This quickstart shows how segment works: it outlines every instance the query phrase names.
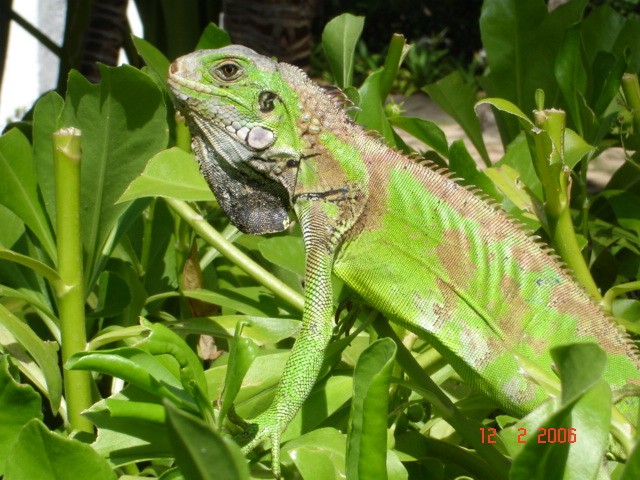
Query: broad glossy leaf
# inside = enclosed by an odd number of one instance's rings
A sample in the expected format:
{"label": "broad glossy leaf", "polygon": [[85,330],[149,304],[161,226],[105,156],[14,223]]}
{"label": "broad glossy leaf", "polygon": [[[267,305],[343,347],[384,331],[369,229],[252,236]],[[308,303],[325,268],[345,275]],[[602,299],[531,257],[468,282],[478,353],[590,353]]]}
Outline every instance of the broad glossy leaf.
{"label": "broad glossy leaf", "polygon": [[281,452],[283,465],[294,463],[304,480],[319,480],[345,478],[345,435],[332,428],[324,428],[315,430],[288,442],[284,445]]}
{"label": "broad glossy leaf", "polygon": [[41,275],[51,283],[55,288],[60,279],[57,271],[47,265],[32,257],[25,255],[0,247],[0,259],[4,260],[8,260],[29,268],[35,272]]}
{"label": "broad glossy leaf", "polygon": [[640,196],[629,192],[614,190],[606,190],[600,195],[605,198],[613,210],[615,215],[615,219],[619,225],[636,233],[640,237],[640,212],[638,208],[640,204]]}
{"label": "broad glossy leaf", "polygon": [[411,47],[407,45],[404,36],[396,33],[392,36],[383,67],[382,77],[380,81],[381,93],[381,98],[386,99],[391,90],[398,73],[399,68],[404,56]]}
{"label": "broad glossy leaf", "polygon": [[364,17],[359,17],[349,14],[343,14],[328,22],[322,34],[322,43],[323,49],[331,67],[336,83],[340,88],[344,89],[352,85],[355,46],[362,32],[364,24]]}
{"label": "broad glossy leaf", "polygon": [[170,402],[165,402],[167,413],[167,423],[170,433],[170,440],[174,450],[176,461],[185,477],[191,480],[223,479],[234,480],[249,479],[249,470],[245,459],[236,443],[212,430],[201,420],[176,408]]}
{"label": "broad glossy leaf", "polygon": [[396,349],[395,343],[390,338],[383,338],[371,344],[360,356],[354,372],[353,396],[347,442],[347,474],[353,478],[366,479],[380,479],[387,478],[386,471],[388,392]]}
{"label": "broad glossy leaf", "polygon": [[34,108],[33,127],[33,157],[39,186],[46,209],[54,231],[56,230],[55,191],[53,169],[53,149],[52,134],[60,128],[59,118],[64,106],[64,100],[54,91],[50,91],[41,97],[37,102]]}
{"label": "broad glossy leaf", "polygon": [[112,317],[122,312],[131,303],[131,295],[130,288],[122,277],[116,273],[105,271],[100,276],[98,282],[99,287],[98,292],[98,304],[93,312],[87,315],[88,318],[95,318]]}
{"label": "broad glossy leaf", "polygon": [[449,156],[449,148],[446,136],[440,127],[433,122],[422,118],[402,116],[395,116],[388,119],[392,125],[401,129],[410,134],[430,147],[435,151],[446,158]]}
{"label": "broad glossy leaf", "polygon": [[218,316],[194,318],[172,322],[169,327],[184,334],[193,333],[216,336],[227,337],[232,337],[238,320],[247,322],[243,330],[242,336],[251,339],[260,345],[276,343],[286,338],[294,336],[300,328],[301,322],[297,320],[243,315],[224,315]]}
{"label": "broad glossy leaf", "polygon": [[69,76],[67,97],[61,120],[62,126],[75,126],[82,131],[81,205],[81,223],[83,244],[87,257],[85,272],[92,272],[108,236],[129,207],[129,203],[115,203],[132,180],[142,172],[149,158],[165,147],[168,141],[168,133],[163,95],[151,78],[133,67],[125,65],[117,68],[101,67],[101,83],[93,85],[77,72],[72,71]]}
{"label": "broad glossy leaf", "polygon": [[356,121],[368,129],[377,130],[386,140],[391,146],[396,144],[393,130],[386,116],[384,105],[385,99],[381,84],[383,76],[383,69],[378,69],[370,74],[365,80],[359,90],[360,102],[358,105],[359,109],[355,117]]}
{"label": "broad glossy leaf", "polygon": [[640,477],[640,443],[637,443],[631,454],[627,460],[624,468],[621,474],[618,478],[618,480],[634,480]]}
{"label": "broad glossy leaf", "polygon": [[177,362],[180,368],[180,379],[184,388],[192,393],[190,385],[192,381],[200,388],[200,393],[206,397],[208,396],[207,385],[203,370],[202,363],[196,354],[186,342],[176,333],[162,324],[143,321],[142,323],[148,327],[150,331],[150,335],[136,346],[143,348],[155,355],[167,354],[172,356]]}
{"label": "broad glossy leaf", "polygon": [[[281,378],[285,363],[290,353],[289,350],[267,350],[256,358],[244,378],[242,387],[235,401],[236,411],[244,418],[253,418],[268,408],[272,401],[276,386]],[[209,390],[212,400],[220,397],[224,382],[227,367],[226,362],[229,356],[225,355],[217,359],[211,368],[205,372]]]}
{"label": "broad glossy leaf", "polygon": [[582,102],[580,97],[586,95],[587,83],[587,74],[582,60],[581,43],[581,24],[576,24],[565,31],[564,38],[557,53],[554,72],[568,109],[568,112],[578,132],[584,133],[582,117]]}
{"label": "broad glossy leaf", "polygon": [[294,418],[283,434],[282,441],[293,439],[313,430],[323,424],[331,416],[335,414],[344,408],[352,398],[353,394],[353,380],[351,376],[347,375],[332,375],[325,380],[316,384],[307,398],[302,408]]}
{"label": "broad glossy leaf", "polygon": [[465,82],[460,72],[456,71],[432,84],[425,86],[423,89],[433,100],[461,126],[483,159],[485,164],[490,165],[490,160],[482,135],[482,130],[477,116],[474,107],[477,97],[477,93],[475,88]]}
{"label": "broad glossy leaf", "polygon": [[49,430],[41,421],[34,419],[23,428],[11,451],[6,465],[5,480],[22,480],[27,479],[50,480],[76,480],[81,479],[104,480],[115,480],[116,476],[108,462],[97,453],[88,445],[75,440],[71,440]]}
{"label": "broad glossy leaf", "polygon": [[170,457],[172,453],[165,423],[166,418],[164,406],[159,401],[157,397],[129,385],[122,391],[110,398],[101,400],[85,411],[86,417],[97,426],[97,439],[92,445],[96,452],[106,458],[116,466],[120,466],[128,463],[153,459]]}
{"label": "broad glossy leaf", "polygon": [[[556,53],[561,42],[565,29],[581,19],[587,0],[573,0],[549,12],[544,0],[487,0],[483,3],[480,20],[481,39],[486,52],[490,72],[484,86],[489,96],[502,98],[516,104],[525,112],[531,112],[535,107],[534,94],[537,89],[542,89],[548,98],[555,98],[558,91],[557,81],[552,73],[554,68]],[[517,123],[498,114],[498,123],[503,142],[509,144],[518,133]]]}
{"label": "broad glossy leaf", "polygon": [[475,161],[469,153],[463,140],[460,139],[455,141],[451,144],[449,156],[449,169],[456,174],[457,177],[461,178],[461,183],[476,187],[492,198],[498,201],[503,197],[483,171],[479,170]]}
{"label": "broad glossy leaf", "polygon": [[[8,331],[7,337],[0,335],[0,339],[8,340],[12,337],[17,342],[26,350],[36,363],[39,368],[39,372],[34,373],[43,379],[45,385],[41,385],[49,398],[50,405],[53,412],[57,412],[60,405],[62,393],[62,379],[60,371],[58,367],[58,344],[53,342],[44,341],[23,321],[8,310],[4,305],[0,304],[0,325]],[[8,345],[2,345],[6,348]]]}
{"label": "broad glossy leaf", "polygon": [[525,129],[534,129],[536,128],[532,121],[527,117],[517,105],[503,98],[485,98],[485,99],[478,101],[476,105],[488,104],[501,111],[517,117]]}
{"label": "broad glossy leaf", "polygon": [[2,179],[0,183],[0,203],[17,215],[33,232],[48,255],[55,262],[57,254],[52,232],[43,206],[40,202],[36,174],[30,144],[26,137],[17,129],[12,129],[0,137],[0,175]]}
{"label": "broad glossy leaf", "polygon": [[305,268],[305,256],[304,243],[302,237],[289,235],[287,236],[278,236],[267,238],[260,242],[258,247],[262,255],[268,260],[276,265],[283,267],[300,276],[304,276]]}
{"label": "broad glossy leaf", "polygon": [[127,347],[108,350],[102,350],[98,352],[80,352],[74,355],[67,361],[64,368],[95,371],[108,374],[121,379],[145,391],[162,398],[168,398],[182,405],[197,411],[192,398],[186,393],[178,379],[155,357],[149,353],[138,348]]}
{"label": "broad glossy leaf", "polygon": [[258,352],[258,347],[250,338],[243,338],[242,333],[244,322],[241,322],[236,325],[235,334],[231,342],[224,387],[221,398],[219,417],[218,415],[219,427],[222,428],[222,423],[227,414],[241,387],[244,378],[256,357]]}
{"label": "broad glossy leaf", "polygon": [[228,33],[213,23],[209,23],[203,32],[194,50],[209,49],[215,49],[224,47],[232,43]]}
{"label": "broad glossy leaf", "polygon": [[166,82],[170,63],[163,53],[150,43],[142,38],[133,35],[132,38],[134,45],[140,56],[142,57],[146,64],[160,82]]}
{"label": "broad glossy leaf", "polygon": [[29,384],[19,384],[10,372],[9,355],[0,355],[0,476],[4,474],[6,460],[12,447],[22,428],[33,418],[42,419],[41,398]]}
{"label": "broad glossy leaf", "polygon": [[3,227],[0,231],[0,247],[11,248],[25,232],[25,226],[23,221],[9,209],[3,205],[0,204],[0,223]]}
{"label": "broad glossy leaf", "polygon": [[[602,465],[602,459],[608,446],[611,409],[611,391],[606,383],[600,381],[590,387],[575,401],[549,417],[539,428],[529,432],[528,440],[522,451],[514,460],[509,477],[514,480],[547,480],[551,479],[578,480],[596,477]],[[558,441],[562,439],[568,439],[572,427],[577,440],[573,443]]]}
{"label": "broad glossy leaf", "polygon": [[265,287],[240,287],[233,289],[220,289],[215,292],[203,289],[193,290],[186,290],[182,292],[185,296],[224,307],[235,313],[236,312],[244,313],[248,315],[259,316],[274,316],[278,313],[274,303],[272,294]]}
{"label": "broad glossy leaf", "polygon": [[141,175],[134,179],[117,202],[124,202],[144,197],[157,196],[171,197],[187,201],[214,201],[215,197],[206,183],[193,156],[178,148],[174,147],[156,154],[149,161]]}
{"label": "broad glossy leaf", "polygon": [[629,60],[628,71],[638,71],[640,67],[640,51],[637,47],[640,41],[640,22],[636,19],[624,17],[613,9],[610,5],[605,3],[595,8],[585,20],[582,37],[585,46],[584,51],[590,65],[594,65],[594,70],[598,70],[597,59],[599,51],[611,52],[619,59],[627,55]]}

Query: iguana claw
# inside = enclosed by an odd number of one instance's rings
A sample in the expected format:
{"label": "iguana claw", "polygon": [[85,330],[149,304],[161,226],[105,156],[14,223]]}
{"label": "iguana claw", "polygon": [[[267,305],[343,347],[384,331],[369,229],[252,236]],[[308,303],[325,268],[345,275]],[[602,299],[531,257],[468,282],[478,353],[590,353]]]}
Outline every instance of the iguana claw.
{"label": "iguana claw", "polygon": [[[250,442],[242,447],[242,453],[246,455],[262,442],[267,439],[271,441],[272,465],[272,471],[276,479],[281,479],[280,460],[280,440],[284,426],[277,419],[275,414],[270,409],[260,415],[250,422],[246,422],[235,415],[232,422],[242,427],[245,431],[240,435],[235,437],[237,440],[242,441],[251,438]],[[235,421],[241,419],[241,423]]]}

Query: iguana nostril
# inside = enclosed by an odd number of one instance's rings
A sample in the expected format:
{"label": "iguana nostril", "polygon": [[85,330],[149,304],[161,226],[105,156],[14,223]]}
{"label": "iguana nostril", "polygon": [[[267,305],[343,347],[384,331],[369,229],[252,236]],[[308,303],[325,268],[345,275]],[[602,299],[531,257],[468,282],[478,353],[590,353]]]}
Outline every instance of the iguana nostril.
{"label": "iguana nostril", "polygon": [[177,61],[175,62],[173,62],[170,66],[170,73],[172,74],[176,74],[179,70],[179,66]]}

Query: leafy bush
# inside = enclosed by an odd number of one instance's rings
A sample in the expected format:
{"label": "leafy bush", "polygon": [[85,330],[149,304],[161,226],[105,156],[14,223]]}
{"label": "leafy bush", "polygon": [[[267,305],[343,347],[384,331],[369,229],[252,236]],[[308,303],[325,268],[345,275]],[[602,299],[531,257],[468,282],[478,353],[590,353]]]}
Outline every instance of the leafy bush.
{"label": "leafy bush", "polygon": [[[136,45],[148,68],[103,68],[101,84],[93,86],[72,72],[65,99],[52,92],[38,100],[31,121],[0,136],[0,391],[0,472],[6,480],[30,478],[246,478],[266,475],[270,455],[259,451],[252,455],[251,473],[222,421],[225,412],[251,418],[269,406],[298,325],[304,253],[299,233],[262,238],[239,235],[223,216],[189,152],[188,132],[174,114],[164,83],[169,62],[149,44],[137,38]],[[605,5],[583,18],[586,1],[576,0],[549,15],[542,1],[486,0],[481,25],[491,73],[481,80],[497,113],[507,154],[494,164],[488,156],[474,109],[478,92],[455,73],[425,90],[460,122],[489,165],[480,171],[460,140],[449,145],[442,131],[428,120],[386,115],[385,101],[398,72],[406,42],[394,35],[386,56],[358,89],[353,84],[354,54],[363,19],[342,15],[327,26],[322,42],[337,82],[360,108],[354,119],[384,135],[389,143],[408,150],[393,129],[404,129],[430,146],[428,156],[496,199],[507,211],[551,242],[594,297],[605,291],[602,304],[632,331],[637,333],[640,303],[628,293],[638,289],[640,228],[638,152],[640,124],[640,88],[637,83],[638,59],[638,32],[634,20],[624,20]],[[389,478],[593,478],[598,474],[609,438],[611,393],[599,376],[606,357],[598,348],[583,345],[557,349],[554,354],[565,394],[559,402],[545,404],[522,420],[495,414],[495,405],[456,381],[451,368],[423,341],[407,337],[404,344],[381,339],[368,327],[379,314],[351,298],[336,280],[342,330],[327,351],[322,375],[302,411],[284,434],[283,461],[285,478],[367,477],[368,467]],[[587,163],[613,145],[625,146],[628,159],[602,192],[593,197],[586,189]],[[617,439],[629,457],[627,466],[608,458],[604,464],[621,480],[636,478],[640,458],[633,439],[617,430]],[[541,427],[571,436],[577,424],[580,441],[539,444],[531,433]],[[212,49],[229,42],[224,33],[209,26],[198,46]],[[395,382],[394,356],[409,379]],[[383,336],[397,336],[383,321],[373,323]],[[566,123],[550,106],[566,108]],[[527,444],[517,443],[524,428],[529,432]],[[359,428],[379,419],[375,431]],[[216,352],[204,339],[215,337]]]}

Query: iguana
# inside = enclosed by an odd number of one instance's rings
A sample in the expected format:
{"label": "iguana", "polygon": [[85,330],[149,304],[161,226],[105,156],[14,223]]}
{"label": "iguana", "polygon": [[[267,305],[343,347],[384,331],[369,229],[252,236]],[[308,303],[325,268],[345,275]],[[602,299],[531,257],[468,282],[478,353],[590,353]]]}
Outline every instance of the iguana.
{"label": "iguana", "polygon": [[[245,47],[234,45],[219,49],[201,51],[179,58],[171,65],[168,80],[177,109],[182,113],[192,134],[192,145],[201,169],[223,210],[241,231],[252,234],[279,232],[287,228],[291,208],[301,225],[306,254],[305,301],[301,329],[285,367],[273,404],[253,421],[259,429],[245,451],[268,438],[272,444],[274,474],[279,475],[279,441],[282,432],[297,413],[315,383],[332,330],[332,272],[385,316],[430,342],[466,382],[495,401],[509,413],[523,415],[548,398],[542,388],[521,374],[517,357],[525,358],[552,376],[550,347],[569,342],[598,342],[609,355],[605,378],[615,389],[639,381],[640,355],[630,340],[569,275],[557,260],[504,212],[437,169],[421,165],[393,149],[352,121],[335,99],[295,67],[266,58]],[[638,415],[638,397],[626,397],[617,406],[634,423]]]}

